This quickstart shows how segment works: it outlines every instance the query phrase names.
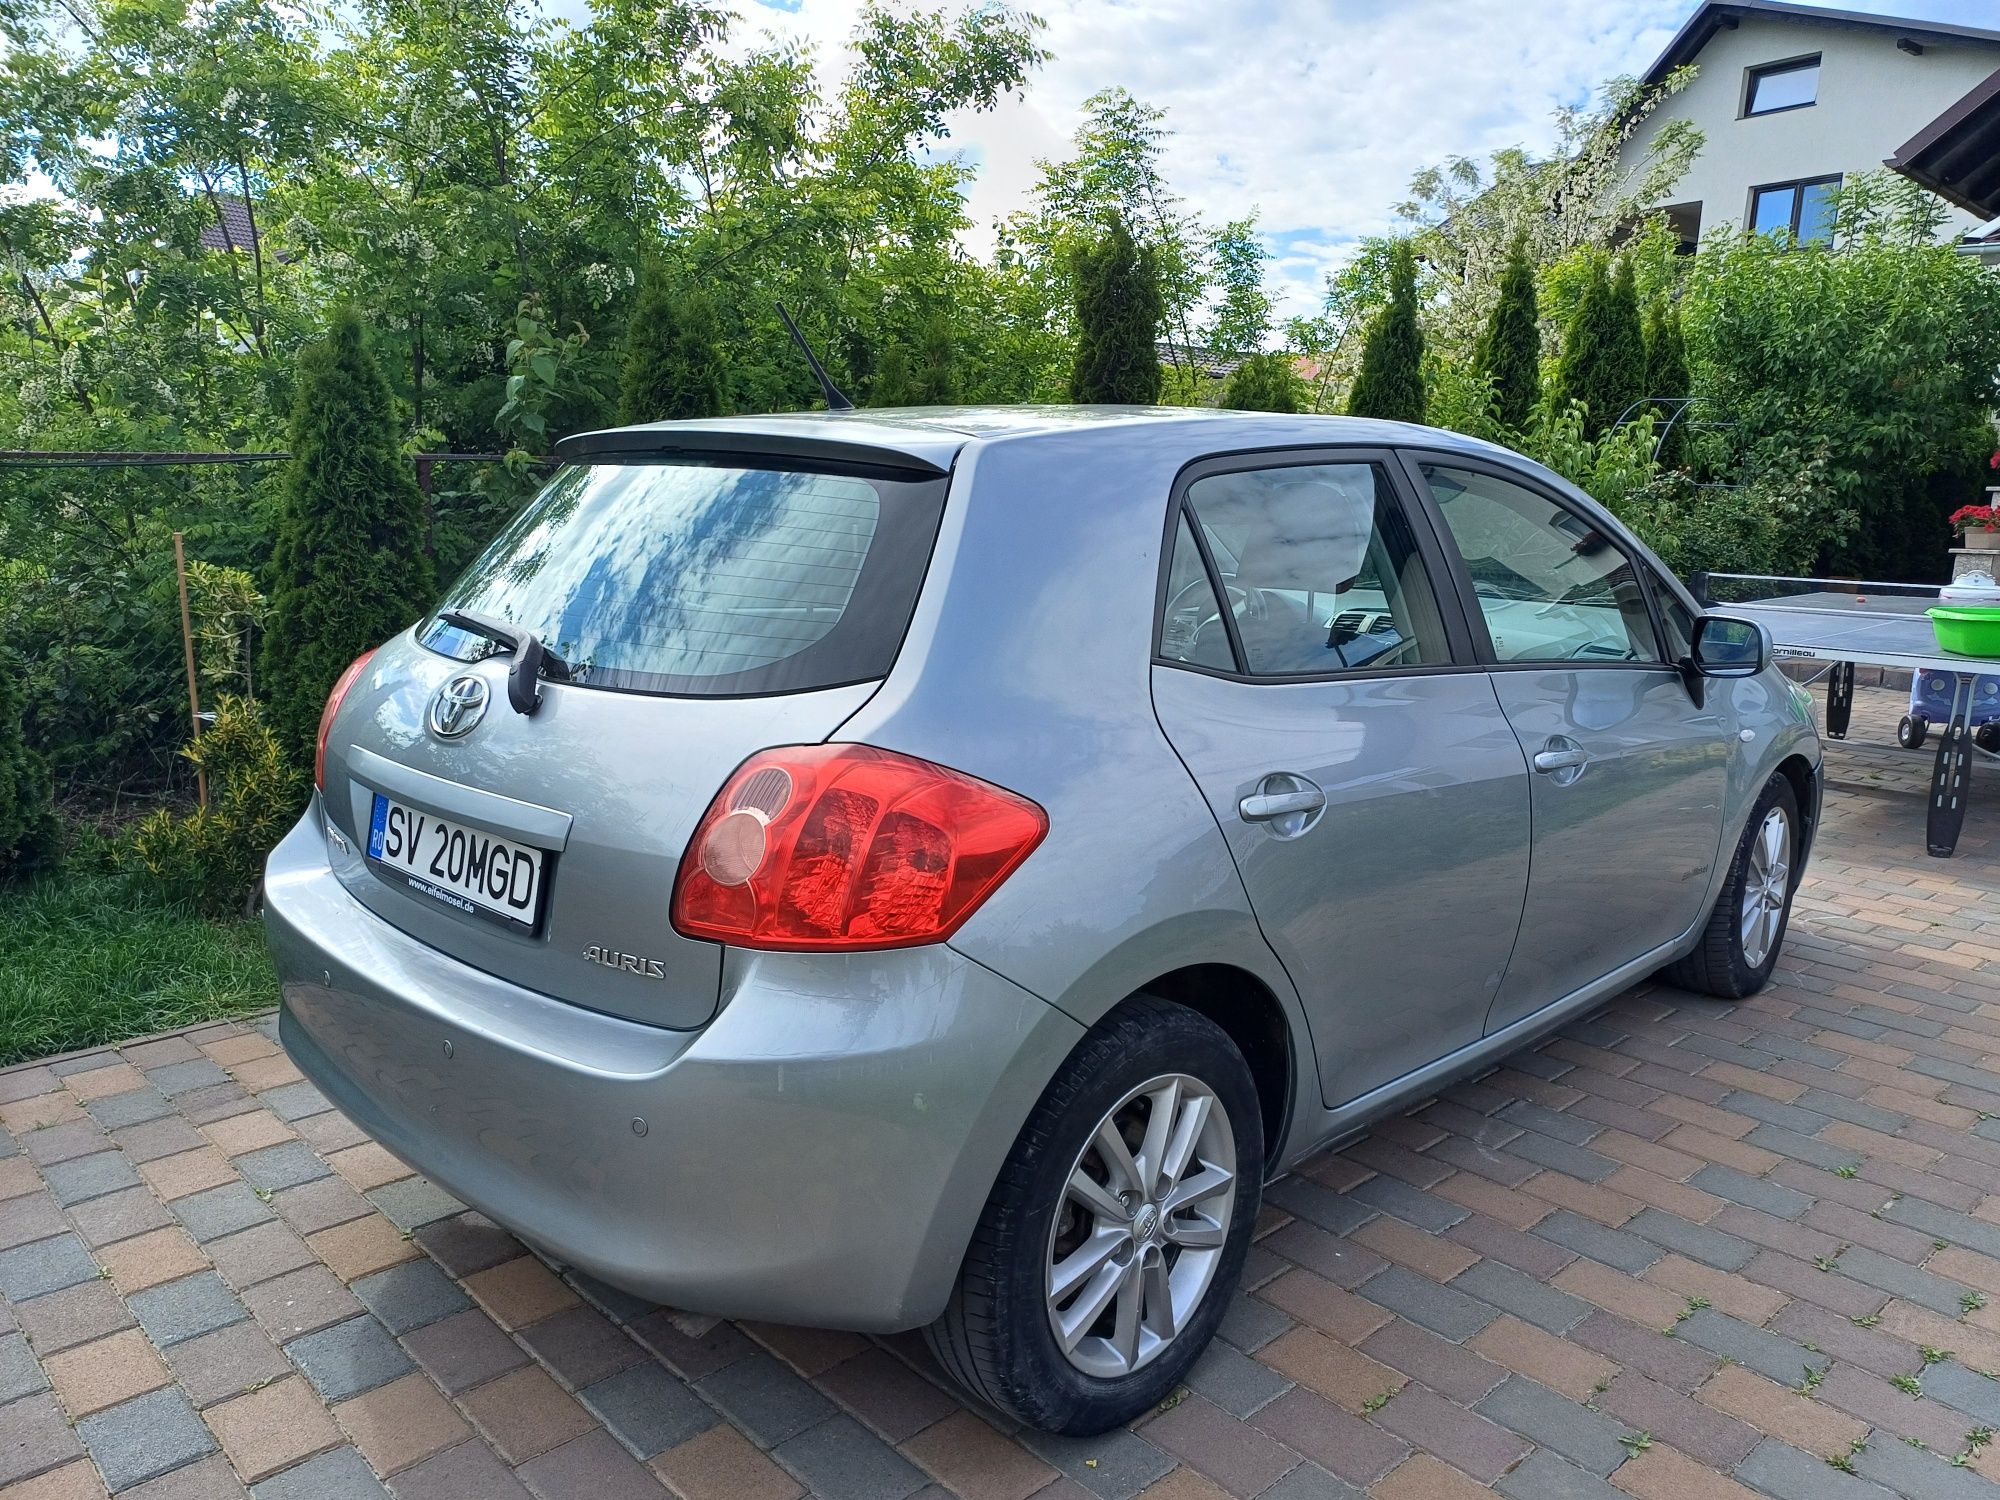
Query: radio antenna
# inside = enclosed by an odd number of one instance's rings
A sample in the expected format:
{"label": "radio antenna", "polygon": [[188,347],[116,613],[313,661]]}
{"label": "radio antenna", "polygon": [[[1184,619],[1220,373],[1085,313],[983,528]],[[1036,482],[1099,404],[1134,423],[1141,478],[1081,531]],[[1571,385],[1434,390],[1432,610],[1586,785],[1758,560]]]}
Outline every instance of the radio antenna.
{"label": "radio antenna", "polygon": [[782,302],[778,300],[775,305],[791,336],[805,358],[822,392],[827,408],[831,412],[851,411],[855,409],[852,401],[835,386]]}

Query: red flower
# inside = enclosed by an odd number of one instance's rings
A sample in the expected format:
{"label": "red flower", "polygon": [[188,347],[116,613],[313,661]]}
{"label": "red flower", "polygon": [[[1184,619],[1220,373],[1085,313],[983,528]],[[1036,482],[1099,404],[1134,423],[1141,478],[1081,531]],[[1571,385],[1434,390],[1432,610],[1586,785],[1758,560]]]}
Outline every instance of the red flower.
{"label": "red flower", "polygon": [[2000,510],[1988,505],[1969,505],[1960,508],[1949,517],[1948,525],[1953,529],[1994,531],[2000,529]]}

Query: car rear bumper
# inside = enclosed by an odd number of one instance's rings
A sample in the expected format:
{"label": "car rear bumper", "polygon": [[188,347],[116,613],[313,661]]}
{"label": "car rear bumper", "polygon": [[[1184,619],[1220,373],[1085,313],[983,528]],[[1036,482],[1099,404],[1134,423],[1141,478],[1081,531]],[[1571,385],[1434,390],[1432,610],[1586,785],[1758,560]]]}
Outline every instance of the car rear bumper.
{"label": "car rear bumper", "polygon": [[338,1106],[396,1155],[547,1254],[609,1283],[681,1308],[723,1315],[881,1331],[920,1326],[940,1312],[987,1193],[1030,1108],[1082,1029],[1053,1007],[946,946],[854,955],[726,954],[721,1013],[702,1031],[670,1031],[587,1010],[507,983],[418,943],[356,902],[330,872],[316,805],[269,857],[266,927],[282,985],[281,1039],[299,1066]]}

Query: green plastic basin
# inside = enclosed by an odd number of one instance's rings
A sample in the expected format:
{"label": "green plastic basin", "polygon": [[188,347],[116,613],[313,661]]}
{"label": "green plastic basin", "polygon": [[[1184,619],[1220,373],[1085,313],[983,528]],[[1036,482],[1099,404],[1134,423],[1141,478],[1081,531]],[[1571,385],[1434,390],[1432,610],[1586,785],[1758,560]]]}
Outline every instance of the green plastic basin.
{"label": "green plastic basin", "polygon": [[1929,608],[1927,613],[1933,623],[1937,641],[1943,650],[1962,655],[1986,658],[2000,658],[2000,607],[1955,605]]}

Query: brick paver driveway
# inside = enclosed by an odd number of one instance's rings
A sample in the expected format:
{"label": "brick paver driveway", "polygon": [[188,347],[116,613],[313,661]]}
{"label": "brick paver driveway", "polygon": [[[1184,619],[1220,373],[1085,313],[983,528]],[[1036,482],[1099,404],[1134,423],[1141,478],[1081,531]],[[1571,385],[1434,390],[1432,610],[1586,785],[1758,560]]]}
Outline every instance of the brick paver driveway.
{"label": "brick paver driveway", "polygon": [[[1739,1008],[1643,986],[1567,1032],[1273,1188],[1243,1294],[1183,1398],[1130,1431],[1083,1442],[998,1430],[931,1381],[919,1342],[693,1319],[551,1271],[509,1236],[415,1177],[331,1109],[257,1027],[224,1024],[0,1075],[0,1496],[241,1495],[291,1500],[553,1497],[836,1497],[1331,1496],[1693,1499],[1760,1493],[1795,1500],[2000,1496],[2000,1214],[2000,923],[1993,852],[2000,811],[1978,808],[1952,863],[1921,855],[1921,763],[1835,749],[1837,787],[1778,985]],[[1886,734],[1882,694],[1856,736]]]}

